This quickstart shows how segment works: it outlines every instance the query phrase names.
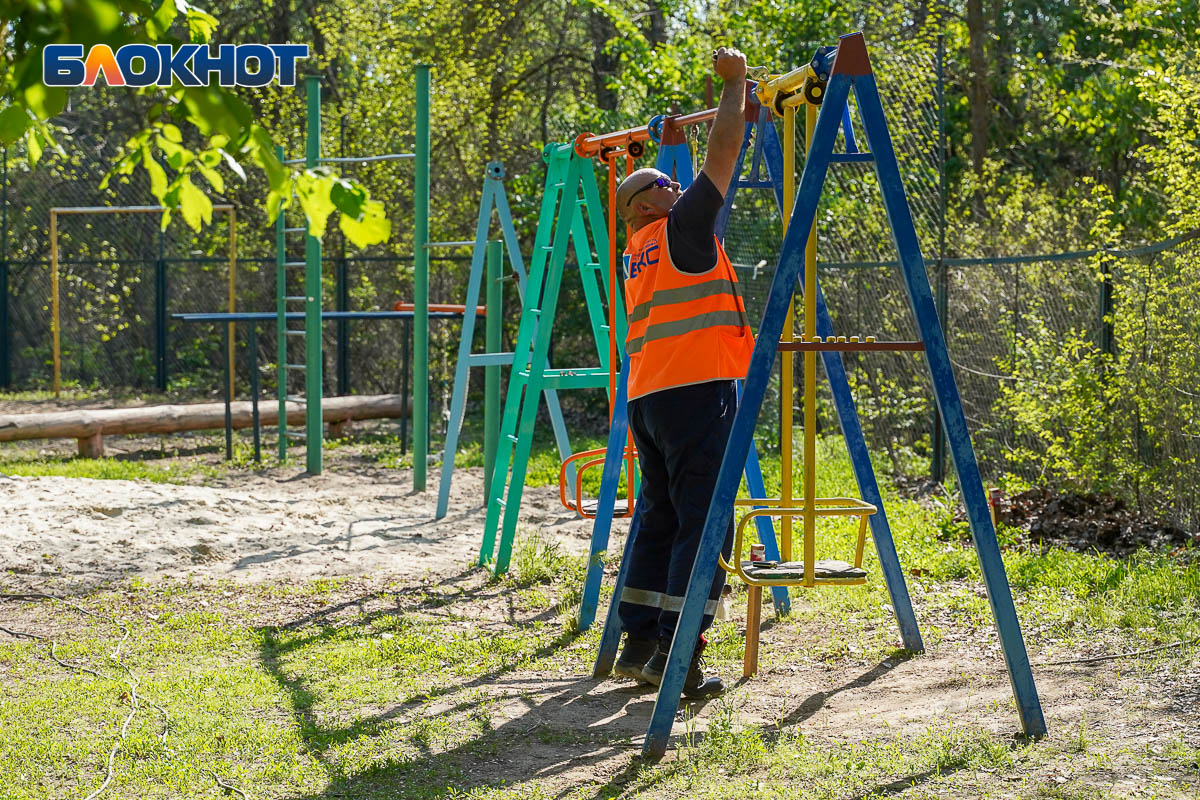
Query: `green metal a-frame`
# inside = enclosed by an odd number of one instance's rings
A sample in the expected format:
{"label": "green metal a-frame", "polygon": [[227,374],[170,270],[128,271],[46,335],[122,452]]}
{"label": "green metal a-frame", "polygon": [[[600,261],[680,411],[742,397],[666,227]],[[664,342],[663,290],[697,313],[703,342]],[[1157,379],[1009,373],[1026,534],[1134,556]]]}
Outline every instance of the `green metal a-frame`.
{"label": "green metal a-frame", "polygon": [[[607,258],[609,243],[592,159],[577,155],[572,144],[549,144],[542,154],[548,168],[516,344],[491,484],[479,564],[490,565],[497,575],[508,570],[531,448],[539,397],[545,389],[609,388],[610,368],[608,345],[609,330],[602,298],[608,294]],[[573,244],[600,366],[587,368],[550,368],[549,351],[569,246]],[[622,350],[626,332],[625,313],[619,291],[616,295],[617,340]]]}
{"label": "green metal a-frame", "polygon": [[[281,202],[276,214],[276,324],[277,346],[278,453],[281,463],[287,459],[289,437],[305,442],[306,472],[312,476],[323,472],[323,369],[322,324],[327,315],[322,309],[322,243],[306,225],[287,227],[284,206]],[[321,157],[321,90],[319,76],[305,78],[306,104],[305,157],[285,160],[282,147],[277,147],[276,156],[283,165],[303,164],[308,171],[322,165],[415,159],[414,272],[414,451],[414,489],[424,490],[427,446],[426,425],[428,406],[428,293],[429,103],[430,65],[420,64],[416,66],[416,152],[347,157]],[[305,403],[305,434],[290,433],[287,429],[287,402]],[[304,249],[303,260],[288,255],[297,248],[286,239],[288,234],[303,234]],[[296,375],[303,387],[301,393],[289,393],[290,375]],[[303,314],[303,327],[294,327],[286,321]]]}
{"label": "green metal a-frame", "polygon": [[[487,166],[476,229],[470,275],[468,279],[466,301],[468,312],[464,315],[449,418],[447,428],[437,509],[435,519],[446,517],[457,448],[465,411],[465,398],[468,386],[470,368],[476,366],[488,369],[512,366],[513,352],[472,353],[472,347],[475,325],[473,310],[479,301],[481,284],[484,280],[484,258],[492,217],[495,212],[508,257],[509,265],[518,283],[518,290],[523,298],[526,292],[527,278],[503,182],[505,171],[501,162],[490,162]],[[560,454],[565,460],[570,454],[570,445],[556,390],[547,387],[543,392]],[[489,275],[487,297],[499,297],[498,281],[508,279]],[[488,303],[489,323],[493,323],[491,315],[500,312],[498,299]],[[485,467],[485,483],[490,486],[492,472]],[[569,475],[572,493],[574,475]]]}

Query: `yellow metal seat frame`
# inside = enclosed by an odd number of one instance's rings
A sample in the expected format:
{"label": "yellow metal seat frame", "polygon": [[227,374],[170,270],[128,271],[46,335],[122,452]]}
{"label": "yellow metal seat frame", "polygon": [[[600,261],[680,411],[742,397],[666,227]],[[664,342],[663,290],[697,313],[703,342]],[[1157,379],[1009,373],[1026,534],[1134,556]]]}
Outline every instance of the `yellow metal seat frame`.
{"label": "yellow metal seat frame", "polygon": [[[813,587],[820,585],[857,585],[866,583],[866,577],[822,577],[816,575],[817,559],[805,555],[803,577],[795,579],[759,578],[748,575],[741,557],[745,529],[751,520],[760,516],[787,518],[804,517],[808,512],[804,506],[781,507],[782,498],[735,500],[737,506],[767,506],[754,508],[743,515],[736,528],[732,554],[732,565],[719,555],[718,560],[721,567],[731,574],[735,574],[748,585],[760,587],[791,586]],[[859,520],[853,567],[862,569],[869,516],[878,510],[875,506],[855,498],[817,498],[813,517],[838,517],[857,516]],[[790,546],[781,551],[782,563],[791,562]]]}
{"label": "yellow metal seat frame", "polygon": [[[816,349],[803,349],[803,464],[802,497],[793,496],[793,385],[795,346],[795,298],[789,305],[780,343],[781,383],[781,481],[779,498],[752,498],[735,503],[748,508],[736,528],[731,564],[720,558],[720,566],[749,585],[744,676],[756,674],[763,587],[786,586],[856,585],[867,582],[861,573],[869,517],[879,509],[856,497],[817,498],[816,493]],[[758,67],[756,94],[761,103],[783,119],[783,216],[785,236],[795,196],[795,173],[796,109],[805,107],[806,151],[810,149],[818,111],[828,76],[817,74],[810,64],[781,75],[766,75],[766,70]],[[780,518],[780,551],[782,563],[792,562],[792,520],[801,520],[803,574],[794,578],[764,578],[748,575],[741,558],[746,527],[751,519],[763,516]],[[853,566],[859,574],[848,576],[817,576],[816,521],[828,517],[858,517],[858,532]],[[820,342],[817,332],[816,227],[815,218],[806,243],[803,288],[804,315],[801,342]],[[840,337],[830,337],[835,345],[846,340]]]}

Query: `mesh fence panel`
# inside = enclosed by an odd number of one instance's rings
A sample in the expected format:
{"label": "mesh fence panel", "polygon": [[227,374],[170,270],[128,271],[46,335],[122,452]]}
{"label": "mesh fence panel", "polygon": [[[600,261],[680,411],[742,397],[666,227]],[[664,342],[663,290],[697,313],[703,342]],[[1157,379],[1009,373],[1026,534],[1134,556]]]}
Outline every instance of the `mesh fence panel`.
{"label": "mesh fence panel", "polygon": [[[849,163],[831,166],[817,217],[821,285],[836,329],[843,334],[875,335],[880,339],[915,339],[915,328],[899,268],[878,265],[896,257],[873,168],[868,164]],[[872,51],[880,92],[923,252],[936,255],[941,228],[940,155],[938,140],[937,52],[933,47],[914,46],[903,51]],[[897,446],[910,449],[931,431],[930,393],[922,362],[909,353],[846,354],[845,361],[869,442],[879,450],[897,454]],[[767,189],[741,189],[726,230],[725,247],[737,272],[750,317],[756,326],[761,317],[781,248],[782,228],[773,193]],[[778,444],[779,394],[777,364],[759,422],[759,440],[769,446]],[[822,395],[821,429],[837,427],[826,397]],[[803,119],[797,126],[797,170],[803,170]],[[853,111],[857,147],[866,149],[865,136]],[[798,357],[795,379],[797,403],[803,375]],[[797,331],[802,324],[801,304],[797,302]]]}
{"label": "mesh fence panel", "polygon": [[[1200,284],[1200,243],[1190,242],[1098,258],[1049,256],[1017,263],[1011,259],[947,261],[945,333],[978,458],[988,479],[1012,472],[1031,480],[1092,478],[1186,525],[1200,523],[1200,433],[1196,386],[1200,385],[1200,315],[1193,287]],[[63,380],[107,389],[148,388],[155,382],[157,266],[161,262],[167,284],[166,371],[173,394],[197,399],[218,393],[223,362],[220,326],[177,321],[174,314],[228,310],[227,219],[220,213],[197,234],[176,218],[161,232],[156,214],[61,218]],[[91,134],[75,120],[67,154],[48,151],[32,173],[19,146],[9,150],[3,210],[6,231],[0,256],[8,259],[10,365],[13,388],[46,388],[51,376],[48,210],[53,207],[153,204],[142,172],[97,188],[124,137],[110,131]],[[817,215],[822,286],[838,333],[902,340],[916,338],[912,317],[872,168],[861,163],[833,166]],[[872,50],[872,59],[918,236],[934,283],[942,230],[936,51],[932,45],[908,43],[903,51]],[[387,243],[359,251],[344,245],[334,222],[324,240],[323,289],[326,309],[373,310],[412,300],[412,165],[408,160],[340,165],[386,205],[394,234]],[[846,368],[871,448],[890,457],[893,470],[920,470],[931,445],[934,405],[922,356],[905,353],[846,354]],[[355,393],[397,392],[412,376],[403,372],[409,322],[358,320],[324,325],[325,393],[339,391],[339,370]],[[742,189],[730,218],[725,243],[756,326],[778,261],[782,235],[776,202],[770,191]],[[266,191],[254,174],[220,199],[238,206],[237,310],[275,311],[274,231],[258,201]],[[432,239],[465,240],[478,194],[461,192],[462,176],[434,168]],[[430,332],[431,416],[447,407],[460,322],[434,320]],[[462,302],[468,248],[436,250],[430,268],[430,301]],[[379,154],[369,123],[325,119],[327,156]],[[273,392],[277,356],[273,322],[259,324],[257,357],[264,394]],[[778,444],[779,386],[777,371],[759,422],[760,444]],[[1111,355],[1102,357],[1102,266],[1112,280]],[[238,386],[243,397],[250,363],[245,324],[238,330]],[[828,398],[821,394],[821,427],[835,430]],[[382,149],[410,150],[403,132]],[[293,235],[287,258],[300,260],[303,245]],[[535,213],[517,213],[529,239]],[[291,130],[290,153],[300,152],[298,122]],[[1090,379],[1100,400],[1087,406]],[[338,274],[345,274],[345,296],[338,299]],[[293,209],[286,224],[301,224]],[[568,335],[556,347],[574,346]],[[620,119],[613,128],[639,123]]]}

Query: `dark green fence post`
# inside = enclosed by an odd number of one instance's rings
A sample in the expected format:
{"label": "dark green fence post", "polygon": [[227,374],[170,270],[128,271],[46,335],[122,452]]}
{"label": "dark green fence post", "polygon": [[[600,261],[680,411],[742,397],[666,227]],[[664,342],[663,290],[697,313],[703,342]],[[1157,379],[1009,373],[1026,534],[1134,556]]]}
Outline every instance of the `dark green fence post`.
{"label": "dark green fence post", "polygon": [[[348,319],[339,319],[336,324],[337,336],[336,350],[337,358],[337,395],[342,396],[350,394],[348,339]],[[348,288],[348,268],[346,255],[345,236],[343,233],[340,237],[340,253],[336,271],[336,283],[335,290],[337,310],[343,312],[349,311]],[[342,115],[339,122],[340,130],[340,157],[346,158],[346,116]]]}
{"label": "dark green fence post", "polygon": [[426,490],[427,459],[429,448],[429,423],[428,414],[429,398],[428,351],[429,333],[428,302],[430,155],[429,105],[430,87],[430,64],[418,64],[416,69],[415,176],[414,205],[414,267],[413,368],[413,483],[415,492]]}
{"label": "dark green fence post", "polygon": [[[938,247],[936,270],[936,309],[949,349],[950,343],[950,332],[948,314],[948,277],[945,263],[946,241],[946,223],[948,199],[948,188],[946,164],[947,152],[945,114],[944,35],[939,34],[937,40],[936,68],[937,82],[939,198]],[[942,422],[936,403],[934,402],[932,444],[931,479],[939,483],[944,480],[946,472],[946,445]]]}
{"label": "dark green fence post", "polygon": [[1099,346],[1102,353],[1109,354],[1115,354],[1113,322],[1112,315],[1114,310],[1111,260],[1108,256],[1104,256],[1101,262],[1101,275],[1099,313]]}
{"label": "dark green fence post", "polygon": [[[348,344],[348,320],[340,318],[337,322],[337,394],[341,396],[350,394],[350,384]],[[344,240],[343,238],[342,253],[337,263],[336,278],[336,284],[337,310],[342,312],[349,311],[348,288],[348,264],[344,251]]]}
{"label": "dark green fence post", "polygon": [[158,238],[158,252],[155,264],[155,357],[156,389],[160,392],[165,392],[167,387],[167,283],[166,264],[164,258],[164,248],[163,233],[160,227]]}
{"label": "dark green fence post", "polygon": [[9,266],[7,256],[7,147],[0,149],[0,387],[11,388],[9,310]]}

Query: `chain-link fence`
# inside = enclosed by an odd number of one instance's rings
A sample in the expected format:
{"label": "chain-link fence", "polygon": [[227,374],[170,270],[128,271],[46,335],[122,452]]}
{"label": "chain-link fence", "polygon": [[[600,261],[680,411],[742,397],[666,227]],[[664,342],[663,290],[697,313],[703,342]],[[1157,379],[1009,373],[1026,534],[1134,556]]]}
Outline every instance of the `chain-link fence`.
{"label": "chain-link fence", "polygon": [[[224,363],[221,324],[180,321],[179,314],[230,310],[229,216],[219,212],[197,233],[175,214],[163,230],[159,214],[120,213],[59,215],[57,230],[61,311],[62,378],[64,386],[111,393],[156,391],[183,401],[219,394]],[[99,188],[129,131],[85,133],[98,111],[81,107],[54,122],[69,133],[63,153],[48,148],[34,170],[22,145],[0,153],[0,285],[5,302],[0,304],[0,388],[15,390],[49,389],[52,377],[50,212],[52,208],[147,206],[155,203],[142,169]],[[381,310],[412,299],[413,165],[407,160],[339,164],[340,173],[356,179],[385,204],[393,232],[387,243],[360,250],[348,246],[332,217],[323,243],[324,307],[341,311]],[[325,323],[325,389],[328,394],[397,392],[412,381],[401,374],[411,339],[411,320],[339,320]],[[231,203],[238,211],[233,303],[238,311],[275,312],[275,231],[260,203],[266,193],[261,176],[251,173],[244,184],[227,174],[225,195],[208,191],[215,204]],[[248,322],[239,322],[237,333],[237,387],[244,396],[252,363],[258,365],[263,393],[274,394],[276,352],[274,323],[258,323],[258,353],[248,353]],[[325,156],[379,155],[379,137],[348,115],[323,111]],[[459,323],[438,319],[431,323],[430,371],[435,407],[439,393],[449,397]],[[430,296],[433,302],[461,302],[467,248],[440,250],[431,257]],[[457,227],[442,203],[431,220],[434,238],[467,239],[474,226]],[[292,151],[300,152],[302,119],[276,136]],[[461,205],[471,200],[436,185],[447,177],[434,171],[435,188]],[[411,151],[411,134],[386,141],[396,151]],[[302,238],[290,236],[288,258],[302,258]],[[303,224],[297,208],[286,211],[289,227]],[[302,103],[302,90],[289,102],[293,115]]]}
{"label": "chain-link fence", "polygon": [[[942,55],[937,43],[909,43],[901,50],[874,49],[872,57],[910,206],[939,304],[965,410],[985,477],[1009,474],[1110,489],[1195,526],[1200,475],[1195,386],[1200,385],[1200,313],[1189,287],[1200,283],[1195,239],[1132,251],[983,259],[947,258]],[[223,356],[218,325],[178,322],[178,313],[228,309],[228,224],[220,213],[198,235],[176,218],[162,231],[154,214],[63,217],[59,229],[64,381],[86,386],[167,390],[174,397],[195,399],[219,392]],[[115,156],[117,135],[81,133],[78,118],[67,156],[48,151],[35,173],[28,170],[22,151],[6,151],[0,183],[0,302],[0,387],[46,388],[50,381],[49,208],[58,206],[145,205],[152,200],[139,170],[104,193],[96,188]],[[838,332],[900,340],[917,336],[871,166],[838,164],[818,210],[820,278]],[[412,166],[406,160],[346,165],[343,172],[361,181],[387,208],[394,232],[387,244],[354,252],[332,225],[324,241],[325,308],[341,310],[385,309],[412,298]],[[923,472],[934,457],[934,406],[922,357],[909,353],[847,353],[847,370],[869,443],[895,472]],[[410,323],[398,321],[328,322],[325,331],[327,394],[396,392],[411,384],[404,370]],[[724,244],[738,272],[752,320],[759,317],[778,257],[782,234],[775,199],[769,191],[743,189],[730,218]],[[274,311],[274,232],[259,204],[265,189],[256,177],[214,201],[238,206],[237,310]],[[473,200],[461,191],[463,177],[434,169],[434,195],[449,211],[433,218],[433,239],[468,239]],[[326,154],[345,156],[411,149],[403,135],[380,145],[369,125],[326,114]],[[459,324],[435,321],[430,332],[431,416],[448,406]],[[431,264],[430,295],[434,302],[462,302],[466,249],[439,252]],[[239,331],[239,381],[243,394],[251,363],[258,363],[264,393],[274,392],[274,324],[259,327],[258,353],[247,353],[245,330]],[[763,445],[778,446],[779,380],[775,380],[760,427]],[[558,347],[568,362],[575,356],[568,323]],[[280,138],[299,153],[299,125]],[[825,397],[820,425],[837,429]],[[529,239],[533,223],[524,219],[520,232]]]}

